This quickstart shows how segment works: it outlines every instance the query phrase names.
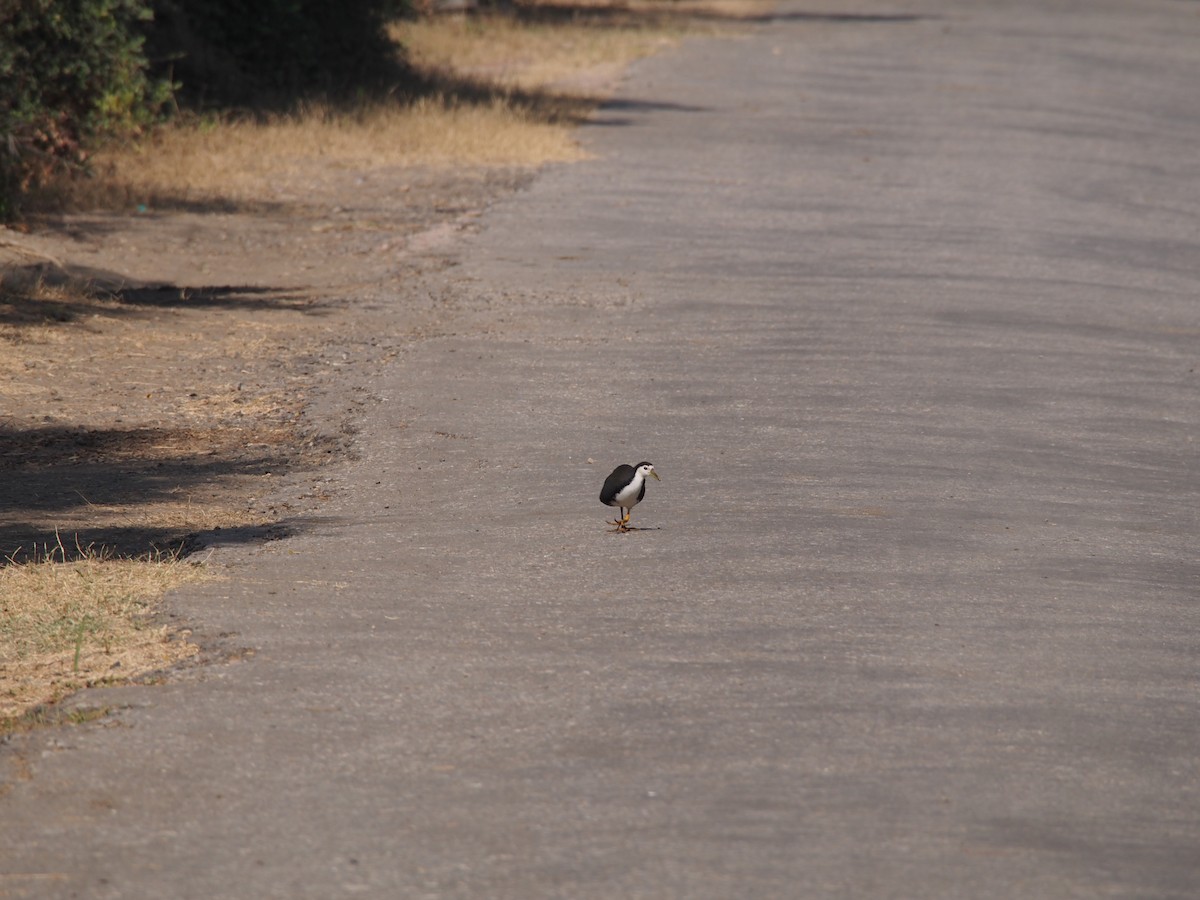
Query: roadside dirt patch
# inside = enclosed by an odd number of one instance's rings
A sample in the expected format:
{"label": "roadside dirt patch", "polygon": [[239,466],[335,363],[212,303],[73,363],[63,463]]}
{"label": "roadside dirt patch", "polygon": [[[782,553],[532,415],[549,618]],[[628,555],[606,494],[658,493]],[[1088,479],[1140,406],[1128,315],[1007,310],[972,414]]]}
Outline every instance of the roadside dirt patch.
{"label": "roadside dirt patch", "polygon": [[[445,327],[448,313],[438,298],[416,289],[424,272],[448,265],[444,253],[490,203],[527,183],[533,170],[374,170],[357,176],[314,169],[303,200],[218,209],[57,216],[26,233],[0,231],[0,589],[0,733],[20,725],[22,713],[85,686],[125,680],[177,665],[199,652],[185,634],[154,620],[154,604],[190,567],[171,562],[214,543],[259,543],[296,531],[331,495],[323,464],[354,451],[350,419],[364,399],[361,385],[374,370],[410,344]],[[21,646],[22,618],[42,603],[63,635],[54,649]],[[130,586],[64,604],[63,583],[102,588],[131,565]],[[143,612],[124,603],[136,589],[152,588]],[[123,611],[124,628],[99,613],[116,600]]]}
{"label": "roadside dirt patch", "polygon": [[298,467],[309,468],[350,449],[343,423],[311,418],[310,403],[333,379],[394,355],[445,320],[434,299],[418,300],[407,287],[425,268],[442,265],[438,247],[472,222],[490,202],[526,183],[532,173],[519,170],[376,170],[357,175],[316,170],[301,203],[280,203],[228,210],[72,215],[43,220],[31,234],[0,233],[0,257],[5,263],[0,312],[0,556],[26,558],[52,546],[107,548],[125,555],[177,548],[219,528],[267,538],[286,529],[289,511],[265,504],[274,479]]}

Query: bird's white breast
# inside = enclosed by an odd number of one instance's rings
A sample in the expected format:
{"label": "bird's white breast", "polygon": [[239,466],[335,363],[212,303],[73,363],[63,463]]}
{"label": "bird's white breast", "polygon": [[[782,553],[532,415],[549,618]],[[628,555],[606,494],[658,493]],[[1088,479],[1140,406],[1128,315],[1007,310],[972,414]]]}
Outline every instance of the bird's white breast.
{"label": "bird's white breast", "polygon": [[619,506],[625,508],[631,508],[639,502],[639,495],[645,480],[639,472],[628,485],[616,494],[612,505]]}

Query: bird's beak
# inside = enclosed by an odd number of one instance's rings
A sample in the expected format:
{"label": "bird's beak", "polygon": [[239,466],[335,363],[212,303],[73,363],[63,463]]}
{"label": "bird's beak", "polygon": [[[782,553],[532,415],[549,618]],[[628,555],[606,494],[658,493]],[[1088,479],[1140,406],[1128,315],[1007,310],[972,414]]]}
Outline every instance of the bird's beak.
{"label": "bird's beak", "polygon": [[661,479],[655,470],[651,470],[648,474],[656,480],[661,481]]}

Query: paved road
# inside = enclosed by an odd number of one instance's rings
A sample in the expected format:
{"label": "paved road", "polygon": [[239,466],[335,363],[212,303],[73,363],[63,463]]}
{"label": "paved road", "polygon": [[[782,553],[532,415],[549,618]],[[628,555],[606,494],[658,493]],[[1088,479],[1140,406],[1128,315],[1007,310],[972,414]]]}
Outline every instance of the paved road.
{"label": "paved road", "polygon": [[[177,611],[258,651],[161,687],[113,692],[132,706],[114,724],[37,738],[20,774],[10,753],[0,827],[0,896],[156,897],[797,898],[1195,897],[1200,894],[1200,522],[1200,91],[1200,5],[1184,1],[796,3],[746,39],[698,42],[644,63],[585,135],[593,161],[552,171],[489,217],[441,289],[461,315],[460,333],[425,343],[386,372],[328,515],[299,536],[253,553],[224,552],[235,578],[175,600]],[[645,458],[661,471],[627,536],[607,535],[595,493],[611,465]]]}

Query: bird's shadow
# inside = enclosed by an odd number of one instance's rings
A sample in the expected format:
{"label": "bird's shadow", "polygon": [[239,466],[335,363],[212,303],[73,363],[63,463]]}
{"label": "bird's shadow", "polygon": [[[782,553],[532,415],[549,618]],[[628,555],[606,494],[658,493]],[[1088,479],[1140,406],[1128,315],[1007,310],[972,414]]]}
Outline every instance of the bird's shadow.
{"label": "bird's shadow", "polygon": [[625,534],[630,532],[641,531],[657,531],[662,530],[661,526],[646,527],[638,526],[628,526],[624,529],[609,528],[606,533],[613,535]]}

